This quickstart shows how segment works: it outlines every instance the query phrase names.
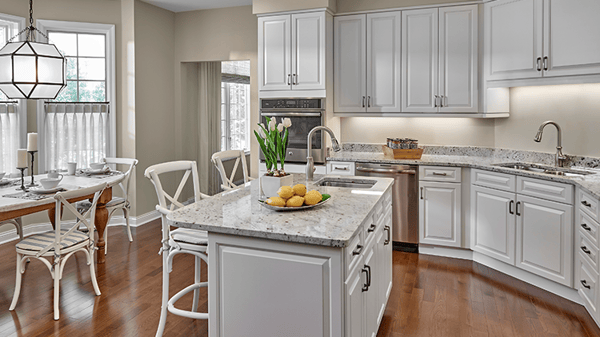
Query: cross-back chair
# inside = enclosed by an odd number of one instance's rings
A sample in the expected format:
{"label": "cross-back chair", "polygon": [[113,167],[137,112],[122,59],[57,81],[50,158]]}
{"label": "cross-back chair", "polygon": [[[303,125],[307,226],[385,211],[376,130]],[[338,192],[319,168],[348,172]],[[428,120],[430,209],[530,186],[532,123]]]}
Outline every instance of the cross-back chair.
{"label": "cross-back chair", "polygon": [[[238,150],[229,150],[214,153],[211,158],[212,162],[220,173],[222,183],[221,186],[224,190],[230,190],[235,188],[239,186],[234,184],[234,180],[237,173],[240,162],[244,180],[244,184],[253,179],[248,176],[246,161],[244,151]],[[230,177],[228,177],[225,169],[223,163],[225,161],[231,160],[235,158],[235,162],[231,172]]]}
{"label": "cross-back chair", "polygon": [[[162,336],[166,324],[167,311],[177,315],[195,319],[208,319],[208,313],[198,313],[199,288],[208,286],[208,282],[200,282],[201,268],[201,259],[208,263],[208,258],[207,254],[208,240],[206,231],[181,228],[171,231],[166,218],[172,211],[185,206],[179,199],[191,174],[195,202],[210,196],[200,193],[198,172],[196,162],[192,161],[175,161],[154,165],[147,168],[144,175],[153,183],[157,194],[158,202],[156,209],[161,213],[162,223],[162,246],[160,251],[163,259],[163,280],[161,314],[156,336]],[[172,269],[173,257],[178,254],[190,254],[195,256],[195,279],[193,284],[180,291],[169,300],[169,274]],[[183,177],[173,196],[165,192],[159,176],[163,173],[184,172]],[[174,307],[175,302],[190,291],[194,291],[193,298],[192,311],[181,310]]]}
{"label": "cross-back chair", "polygon": [[14,226],[18,235],[20,240],[23,240],[24,236],[22,223],[22,219],[20,217],[13,219],[7,220],[0,222],[0,226],[6,225],[10,225]]}
{"label": "cross-back chair", "polygon": [[[9,310],[14,310],[17,304],[21,287],[22,275],[25,271],[25,264],[28,258],[35,258],[42,262],[49,270],[54,280],[54,319],[59,320],[59,305],[60,283],[66,262],[74,254],[80,251],[84,252],[90,269],[91,280],[96,296],[101,295],[96,279],[94,261],[95,246],[94,235],[96,205],[107,184],[103,183],[95,186],[71,191],[58,193],[54,196],[55,202],[55,230],[33,235],[17,243],[16,248],[17,255],[16,282],[13,298]],[[90,195],[94,195],[91,206],[84,214],[80,214],[69,200],[84,197]],[[63,206],[65,213],[72,213],[76,218],[76,223],[69,228],[64,228],[67,224],[61,222]],[[83,224],[88,230],[87,234],[77,230]]]}

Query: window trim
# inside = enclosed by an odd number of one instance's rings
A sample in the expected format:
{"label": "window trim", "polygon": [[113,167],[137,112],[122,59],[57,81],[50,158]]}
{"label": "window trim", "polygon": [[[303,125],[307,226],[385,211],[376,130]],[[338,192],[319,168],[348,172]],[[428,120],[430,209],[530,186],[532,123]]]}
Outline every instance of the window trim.
{"label": "window trim", "polygon": [[[230,109],[231,105],[230,92],[229,87],[230,83],[225,82],[221,82],[221,85],[225,84],[225,91],[226,95],[225,104],[226,108],[225,119],[225,124],[227,128],[225,135],[225,140],[226,150],[231,150],[230,130],[231,116]],[[250,145],[251,141],[250,128],[250,116],[251,110],[250,108],[251,104],[247,102],[246,107],[246,139],[245,141],[248,147],[248,148],[243,150],[246,155],[250,155]],[[250,85],[248,85],[247,91],[248,98],[250,98]],[[223,138],[224,130],[221,130],[221,134]]]}
{"label": "window trim", "polygon": [[[117,145],[116,142],[116,113],[117,109],[116,82],[116,50],[115,25],[109,24],[105,24],[78,22],[61,21],[36,19],[36,27],[46,35],[48,30],[53,31],[59,31],[69,33],[79,33],[102,34],[106,36],[105,42],[106,46],[105,52],[107,68],[106,81],[106,100],[110,103],[108,145],[107,157],[115,157]],[[43,104],[45,100],[38,100],[37,105],[37,124],[39,139],[45,140],[43,119],[44,108]],[[38,172],[45,172],[45,165],[46,161],[45,154],[45,150],[38,152]],[[43,149],[47,145],[42,142],[38,145]],[[38,41],[47,40],[39,34]]]}

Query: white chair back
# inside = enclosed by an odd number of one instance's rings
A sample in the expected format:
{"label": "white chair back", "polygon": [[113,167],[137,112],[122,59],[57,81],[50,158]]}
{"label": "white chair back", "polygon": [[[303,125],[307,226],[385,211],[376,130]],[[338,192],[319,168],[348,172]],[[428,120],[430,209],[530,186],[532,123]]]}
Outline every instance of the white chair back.
{"label": "white chair back", "polygon": [[111,164],[118,165],[124,165],[128,167],[127,171],[124,172],[124,176],[123,180],[119,183],[119,187],[120,187],[123,193],[123,198],[128,202],[130,182],[131,180],[131,175],[134,169],[138,163],[138,159],[124,158],[104,158],[104,163],[111,165]]}
{"label": "white chair back", "polygon": [[[218,170],[220,174],[222,182],[221,187],[225,190],[229,190],[233,189],[237,187],[234,183],[235,176],[237,172],[240,162],[244,180],[244,184],[248,182],[250,179],[248,176],[246,161],[244,151],[238,150],[230,150],[226,151],[217,152],[212,155],[211,160]],[[234,159],[235,157],[235,162],[230,177],[228,177],[222,162]]]}

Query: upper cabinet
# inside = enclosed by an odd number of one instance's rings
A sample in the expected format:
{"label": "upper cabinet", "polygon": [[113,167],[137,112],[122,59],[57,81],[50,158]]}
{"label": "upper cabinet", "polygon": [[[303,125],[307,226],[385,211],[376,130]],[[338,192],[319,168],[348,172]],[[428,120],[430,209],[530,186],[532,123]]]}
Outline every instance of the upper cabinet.
{"label": "upper cabinet", "polygon": [[295,14],[263,17],[259,18],[258,40],[259,46],[259,90],[266,91],[315,90],[326,90],[326,12],[321,12]]}
{"label": "upper cabinet", "polygon": [[600,10],[600,2],[596,0],[499,0],[485,4],[485,47],[487,80],[509,80],[559,76],[582,75],[600,73],[600,21],[596,19]]}
{"label": "upper cabinet", "polygon": [[468,5],[436,9],[410,10],[402,11],[402,69],[403,73],[402,80],[403,105],[402,112],[433,113],[439,112],[446,113],[466,113],[477,112],[478,106],[478,34],[477,5]]}
{"label": "upper cabinet", "polygon": [[401,108],[400,84],[401,66],[401,15],[399,11],[373,14],[344,16],[334,18],[334,112],[399,112]]}

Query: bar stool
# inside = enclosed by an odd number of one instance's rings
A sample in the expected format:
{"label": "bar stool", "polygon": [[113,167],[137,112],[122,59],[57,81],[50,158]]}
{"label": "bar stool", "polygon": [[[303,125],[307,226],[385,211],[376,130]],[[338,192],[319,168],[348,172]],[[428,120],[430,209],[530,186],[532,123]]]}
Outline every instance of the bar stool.
{"label": "bar stool", "polygon": [[[244,151],[236,150],[228,150],[214,153],[211,158],[212,162],[218,170],[220,174],[222,182],[221,187],[225,190],[230,190],[239,187],[233,183],[240,161],[242,163],[241,167],[243,174],[244,184],[253,179],[248,176],[248,174]],[[230,177],[228,178],[224,168],[223,161],[227,161],[236,158]]]}

